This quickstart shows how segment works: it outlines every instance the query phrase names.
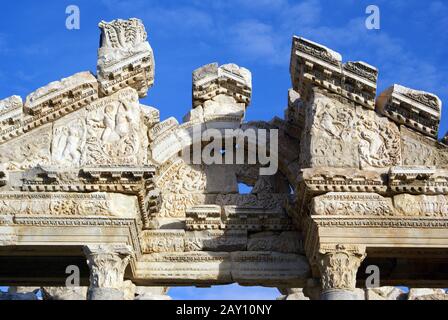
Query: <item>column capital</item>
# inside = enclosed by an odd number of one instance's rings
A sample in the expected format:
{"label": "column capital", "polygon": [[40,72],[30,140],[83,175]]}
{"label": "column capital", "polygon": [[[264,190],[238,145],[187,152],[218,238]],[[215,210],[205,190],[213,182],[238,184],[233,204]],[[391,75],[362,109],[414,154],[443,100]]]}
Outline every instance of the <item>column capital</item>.
{"label": "column capital", "polygon": [[112,299],[123,299],[123,290],[124,273],[127,266],[133,255],[133,251],[128,245],[86,245],[83,249],[87,259],[87,263],[90,270],[90,276],[89,299],[96,299],[105,300]]}
{"label": "column capital", "polygon": [[333,246],[326,246],[320,247],[315,257],[317,265],[321,274],[321,283],[323,291],[338,289],[345,290],[354,290],[356,287],[356,275],[360,265],[366,256],[365,251],[365,247],[352,245],[337,245]]}

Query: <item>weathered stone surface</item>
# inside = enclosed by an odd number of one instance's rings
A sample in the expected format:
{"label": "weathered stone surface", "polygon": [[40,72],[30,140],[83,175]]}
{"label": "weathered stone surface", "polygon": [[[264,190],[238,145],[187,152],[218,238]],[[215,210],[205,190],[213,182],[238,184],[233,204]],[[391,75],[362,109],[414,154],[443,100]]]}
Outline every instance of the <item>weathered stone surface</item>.
{"label": "weathered stone surface", "polygon": [[242,251],[246,250],[247,244],[247,230],[230,230],[226,231],[222,230],[206,230],[204,231],[192,231],[186,233],[185,246],[186,251],[215,251],[219,252],[234,251]]}
{"label": "weathered stone surface", "polygon": [[0,163],[4,164],[8,170],[20,170],[27,169],[41,165],[50,165],[51,161],[51,151],[52,129],[52,124],[48,124],[33,131],[20,136],[8,143],[0,144]]}
{"label": "weathered stone surface", "polygon": [[21,96],[12,96],[7,98],[0,101],[0,122],[2,125],[11,124],[21,120],[23,115],[23,104]]}
{"label": "weathered stone surface", "polygon": [[312,214],[319,215],[333,215],[362,216],[391,216],[395,214],[392,202],[392,199],[386,198],[374,193],[337,193],[331,192],[325,195],[313,198],[312,207]]}
{"label": "weathered stone surface", "polygon": [[77,301],[82,300],[87,300],[87,293],[88,287],[43,287],[41,288],[44,301],[45,300],[73,300]]}
{"label": "weathered stone surface", "polygon": [[391,167],[389,174],[389,185],[392,191],[399,193],[422,194],[448,194],[448,170],[440,169],[436,169],[435,167],[421,166],[403,166],[401,167]]}
{"label": "weathered stone surface", "polygon": [[247,246],[247,251],[272,251],[286,253],[304,253],[303,245],[303,241],[302,237],[300,233],[290,231],[292,232],[273,233],[275,232],[263,232],[252,234],[249,238]]}
{"label": "weathered stone surface", "polygon": [[204,66],[198,69],[193,72],[193,106],[196,107],[213,98],[218,95],[223,94],[234,97],[237,102],[242,103],[246,106],[250,105],[252,85],[252,77],[250,71],[234,64],[226,64],[219,67],[217,63],[213,63]]}
{"label": "weathered stone surface", "polygon": [[[293,254],[288,254],[268,252],[261,252],[237,252],[231,253],[232,267],[232,278],[242,285],[246,285],[257,283],[267,285],[274,283],[281,283],[288,284],[300,282],[308,276],[310,272],[308,261],[304,256]],[[276,271],[277,269],[285,270],[280,275]]]}
{"label": "weathered stone surface", "polygon": [[442,106],[442,102],[436,95],[429,93],[415,90],[398,85],[393,85],[381,94],[377,100],[377,110],[382,114],[400,124],[405,125],[425,134],[433,137],[437,137],[441,115]]}
{"label": "weathered stone surface", "polygon": [[448,149],[444,145],[439,143],[434,139],[409,129],[404,126],[401,126],[400,130],[402,142],[403,165],[416,166],[435,166],[441,168],[448,168]]}
{"label": "weathered stone surface", "polygon": [[0,214],[14,216],[19,215],[28,216],[26,215],[37,216],[53,216],[57,217],[70,216],[86,217],[93,216],[97,217],[101,216],[108,217],[128,217],[135,218],[138,213],[138,203],[135,197],[118,194],[96,193],[78,193],[30,193],[2,192],[0,195]]}
{"label": "weathered stone surface", "polygon": [[377,115],[374,111],[363,109],[340,101],[316,90],[313,98],[305,107],[305,128],[301,142],[301,162],[303,166],[320,167],[346,167],[366,169],[371,168],[380,168],[401,164],[401,151],[400,134],[397,126],[386,119]]}
{"label": "weathered stone surface", "polygon": [[374,67],[364,62],[348,62],[342,65],[342,56],[338,53],[322,45],[316,43],[312,41],[294,36],[293,39],[290,68],[291,76],[294,90],[305,93],[309,85],[313,86],[317,86],[338,94],[369,109],[374,109],[378,74],[378,70]]}
{"label": "weathered stone surface", "polygon": [[408,300],[448,300],[448,294],[447,294],[445,289],[420,289],[410,288],[408,296]]}
{"label": "weathered stone surface", "polygon": [[149,253],[172,252],[183,252],[185,249],[185,230],[145,230],[141,235],[142,249],[143,253]]}
{"label": "weathered stone surface", "polygon": [[[249,70],[232,64],[203,66],[193,73],[193,108],[180,125],[174,117],[161,121],[160,112],[139,102],[154,82],[154,59],[143,24],[138,18],[99,23],[102,33],[98,58],[98,79],[87,71],[51,83],[30,94],[23,105],[20,97],[14,96],[0,101],[0,248],[8,263],[2,265],[6,282],[42,286],[45,299],[168,299],[166,286],[205,286],[234,283],[282,288],[284,299],[379,299],[403,299],[402,290],[387,287],[364,290],[362,263],[381,266],[381,283],[394,286],[398,279],[409,287],[440,286],[448,242],[448,148],[446,138],[437,142],[436,135],[440,120],[441,102],[435,95],[395,86],[375,100],[378,70],[365,62],[343,62],[339,54],[323,46],[294,36],[291,60],[292,88],[289,92],[284,119],[275,116],[271,121],[243,121],[251,98],[252,80]],[[90,272],[90,288],[62,288],[64,279],[47,275],[41,278],[33,265],[19,261],[49,261],[48,266],[68,265],[80,257],[82,247]],[[225,144],[215,154],[224,160],[233,151],[245,152],[243,163],[210,163],[196,160],[194,152],[210,151],[208,144],[215,137],[211,132],[224,133],[232,128],[232,136],[219,137]],[[263,174],[263,156],[257,150],[278,158],[278,170],[269,175]],[[409,299],[446,299],[444,291],[411,291]],[[0,299],[33,298],[32,288],[0,295]],[[266,130],[270,137],[260,144],[258,130]],[[23,279],[9,277],[16,269],[23,273]]]}
{"label": "weathered stone surface", "polygon": [[147,34],[144,26],[139,19],[132,18],[128,20],[117,19],[110,22],[101,21],[99,25],[101,32],[101,40],[98,55],[97,69],[101,92],[105,95],[109,95],[125,87],[131,87],[137,90],[140,97],[146,96],[148,89],[154,84],[154,74],[155,66],[153,52],[151,47],[147,41]]}

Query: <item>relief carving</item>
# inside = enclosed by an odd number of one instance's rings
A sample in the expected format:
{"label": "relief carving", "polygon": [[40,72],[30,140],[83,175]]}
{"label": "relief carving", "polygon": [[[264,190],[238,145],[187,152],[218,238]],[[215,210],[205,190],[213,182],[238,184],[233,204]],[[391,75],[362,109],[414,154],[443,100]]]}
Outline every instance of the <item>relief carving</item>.
{"label": "relief carving", "polygon": [[115,164],[128,165],[140,165],[145,162],[147,153],[146,150],[147,142],[146,127],[143,123],[139,106],[137,93],[133,90],[129,88],[118,92],[110,97],[104,98],[93,104],[87,107],[88,114],[87,121],[87,126],[88,138],[86,142],[86,157],[84,161],[86,165],[111,165]]}

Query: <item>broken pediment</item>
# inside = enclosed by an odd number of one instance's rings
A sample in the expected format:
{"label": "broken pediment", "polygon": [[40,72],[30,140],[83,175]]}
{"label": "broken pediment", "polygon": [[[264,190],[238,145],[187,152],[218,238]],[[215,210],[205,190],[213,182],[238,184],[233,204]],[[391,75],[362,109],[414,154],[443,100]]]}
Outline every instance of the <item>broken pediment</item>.
{"label": "broken pediment", "polygon": [[[147,285],[207,285],[237,282],[248,285],[278,286],[294,292],[289,286],[304,286],[310,278],[322,277],[322,284],[352,291],[356,284],[356,272],[366,253],[375,252],[381,259],[390,257],[397,248],[406,259],[407,249],[448,248],[448,241],[444,237],[448,214],[448,137],[437,141],[442,103],[435,95],[395,85],[376,98],[378,70],[364,61],[343,62],[341,55],[326,47],[302,38],[294,37],[290,64],[292,88],[288,91],[285,114],[272,120],[245,122],[244,117],[252,95],[252,75],[246,68],[233,64],[208,64],[192,72],[192,105],[182,122],[173,117],[161,120],[159,109],[139,104],[154,82],[155,61],[144,26],[138,18],[100,23],[101,36],[96,76],[88,72],[81,72],[37,89],[24,100],[16,95],[0,101],[0,224],[6,227],[0,237],[0,244],[18,251],[22,245],[55,248],[54,255],[70,246],[73,256],[85,252],[91,275],[112,286],[114,290],[122,290],[124,270],[130,280]],[[277,156],[278,166],[272,174],[261,174],[266,165],[260,158]],[[217,162],[196,161],[194,153],[212,152]],[[216,150],[208,145],[216,140],[224,142]],[[264,138],[261,142],[251,132],[263,132]],[[89,292],[99,289],[92,284]],[[333,265],[345,267],[335,271]],[[241,151],[241,161],[235,161]]]}

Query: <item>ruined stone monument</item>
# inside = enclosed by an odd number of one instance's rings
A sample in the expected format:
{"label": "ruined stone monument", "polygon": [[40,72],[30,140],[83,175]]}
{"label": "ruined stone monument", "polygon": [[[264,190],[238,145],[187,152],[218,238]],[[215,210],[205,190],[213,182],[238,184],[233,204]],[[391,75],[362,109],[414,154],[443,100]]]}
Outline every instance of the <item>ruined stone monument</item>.
{"label": "ruined stone monument", "polygon": [[[448,139],[437,140],[442,104],[436,95],[394,85],[377,97],[378,69],[364,62],[344,62],[339,54],[317,43],[299,37],[293,37],[290,70],[292,83],[284,118],[275,118],[270,121],[244,122],[244,115],[251,101],[252,80],[250,71],[234,64],[209,64],[194,71],[192,108],[180,124],[174,117],[161,121],[158,110],[139,103],[154,83],[155,59],[142,22],[137,19],[100,22],[101,36],[96,76],[85,71],[49,84],[22,98],[15,95],[0,101],[0,284],[13,287],[3,298],[29,298],[36,288],[42,288],[44,299],[167,299],[167,287],[235,284],[277,287],[286,299],[446,299],[445,289],[448,285]],[[278,132],[278,142],[271,140],[264,146],[271,156],[276,152],[278,171],[271,175],[260,174],[264,163],[250,161],[222,164],[189,161],[197,148],[203,151],[208,136],[193,137],[196,129],[220,132],[230,129],[243,133],[248,129]],[[220,156],[237,149],[247,151],[247,159],[255,142],[242,136],[238,145],[232,137]],[[366,288],[367,266],[379,266],[381,287]],[[67,286],[67,266],[77,266],[81,275],[77,286]],[[251,186],[251,194],[239,193],[239,182]],[[397,285],[413,288],[409,293],[402,292]]]}

